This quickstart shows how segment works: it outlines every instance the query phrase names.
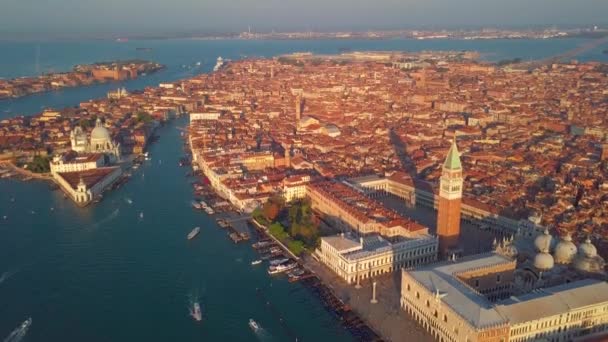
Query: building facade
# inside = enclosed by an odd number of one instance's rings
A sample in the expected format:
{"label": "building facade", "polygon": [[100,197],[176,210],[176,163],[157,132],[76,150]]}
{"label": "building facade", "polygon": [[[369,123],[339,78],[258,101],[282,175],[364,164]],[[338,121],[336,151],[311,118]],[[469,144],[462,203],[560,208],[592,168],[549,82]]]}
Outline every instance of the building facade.
{"label": "building facade", "polygon": [[105,189],[112,185],[115,181],[119,179],[122,174],[122,169],[119,167],[104,167],[84,171],[72,172],[54,173],[53,177],[55,181],[68,196],[77,204],[81,206],[85,206],[102,194]]}
{"label": "building facade", "polygon": [[320,246],[315,252],[314,256],[349,284],[355,283],[361,280],[388,273],[404,268],[410,268],[436,261],[438,242],[437,238],[429,235],[411,239],[399,239],[391,241],[378,235],[356,238],[342,234],[337,236],[322,237]]}
{"label": "building facade", "polygon": [[519,342],[528,341],[575,341],[590,337],[602,336],[608,333],[608,285],[605,281],[593,279],[583,279],[555,286],[540,289],[520,295],[515,295],[510,287],[516,274],[516,262],[510,257],[497,253],[487,253],[463,258],[458,261],[449,261],[415,269],[402,271],[401,294],[401,307],[438,341],[464,342],[485,341],[498,342],[515,341]]}
{"label": "building facade", "polygon": [[103,154],[93,154],[77,155],[73,152],[61,155],[55,155],[50,163],[50,168],[51,174],[69,172],[75,172],[93,169],[101,167],[105,165],[105,159]]}

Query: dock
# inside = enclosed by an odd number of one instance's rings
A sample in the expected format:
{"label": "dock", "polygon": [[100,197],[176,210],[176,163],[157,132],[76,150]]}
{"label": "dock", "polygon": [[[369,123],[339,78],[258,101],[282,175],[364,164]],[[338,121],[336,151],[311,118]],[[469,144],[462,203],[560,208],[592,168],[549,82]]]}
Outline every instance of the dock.
{"label": "dock", "polygon": [[219,218],[216,220],[220,226],[228,231],[228,235],[231,240],[236,244],[241,242],[250,240],[250,230],[248,226],[248,221],[251,217],[248,215],[240,215],[230,214],[221,216],[228,216],[225,218]]}

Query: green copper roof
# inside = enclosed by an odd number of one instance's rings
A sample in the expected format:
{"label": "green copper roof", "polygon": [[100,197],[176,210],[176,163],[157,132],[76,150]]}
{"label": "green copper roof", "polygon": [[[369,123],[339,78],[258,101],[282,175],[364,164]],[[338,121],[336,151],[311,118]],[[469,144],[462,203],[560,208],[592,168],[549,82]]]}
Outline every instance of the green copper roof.
{"label": "green copper roof", "polygon": [[460,159],[460,155],[456,144],[456,140],[454,139],[447,156],[444,165],[445,168],[451,170],[458,170],[462,168]]}

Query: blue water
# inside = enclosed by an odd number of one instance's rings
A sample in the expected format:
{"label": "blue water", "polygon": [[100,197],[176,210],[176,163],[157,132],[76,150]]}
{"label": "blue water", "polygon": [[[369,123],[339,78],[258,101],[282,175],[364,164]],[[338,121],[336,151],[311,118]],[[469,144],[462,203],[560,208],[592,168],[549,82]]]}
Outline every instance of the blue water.
{"label": "blue water", "polygon": [[[280,278],[270,278],[262,267],[250,267],[249,262],[256,257],[248,245],[234,245],[210,218],[200,213],[193,212],[189,205],[192,194],[185,170],[177,166],[182,146],[177,127],[187,125],[185,117],[160,129],[161,140],[150,148],[152,160],[136,172],[132,180],[120,189],[109,193],[100,204],[78,209],[57,191],[50,191],[46,183],[0,180],[0,276],[0,331],[2,339],[29,316],[34,319],[25,341],[289,341],[288,334],[268,307],[256,294],[256,288],[261,288],[288,326],[303,341],[351,341],[352,337],[322,307],[319,300],[298,284],[291,284]],[[44,72],[69,70],[73,64],[125,58],[146,58],[166,64],[168,68],[162,72],[124,83],[128,89],[136,89],[182,78],[211,69],[218,55],[233,59],[249,56],[267,56],[299,51],[334,53],[343,47],[358,50],[479,50],[487,60],[521,57],[526,59],[544,57],[567,51],[587,41],[578,39],[559,40],[439,41],[391,40],[387,41],[214,41],[180,40],[113,42],[106,41],[29,43],[0,42],[0,77],[11,77],[35,74],[36,48],[40,46],[39,70]],[[30,115],[47,106],[58,107],[72,106],[91,98],[105,96],[106,91],[124,85],[114,83],[41,94],[8,101],[0,101],[0,118],[21,114]],[[201,298],[204,314],[203,324],[195,324],[187,314],[188,297],[196,293]],[[599,47],[578,57],[583,60],[606,60],[600,51],[607,47]],[[189,244],[184,237],[193,226],[202,226],[202,234]],[[265,330],[262,334],[255,334],[246,326],[249,318],[255,318]],[[198,60],[204,65],[199,69],[183,69],[182,64],[193,66]],[[152,52],[137,52],[134,47],[150,47]]]}
{"label": "blue water", "polygon": [[[249,263],[257,257],[249,244],[234,245],[209,216],[191,209],[192,188],[184,175],[188,170],[177,166],[182,147],[178,127],[187,124],[185,117],[160,129],[161,141],[150,148],[151,160],[137,171],[130,182],[117,191],[108,193],[101,203],[83,209],[76,207],[58,191],[49,191],[48,185],[38,182],[22,183],[0,179],[0,273],[13,274],[0,284],[0,338],[5,336],[29,316],[34,319],[26,341],[256,341],[261,338],[247,327],[249,318],[254,318],[265,330],[264,341],[286,341],[289,335],[263,301],[256,295],[256,288],[261,288],[290,328],[302,341],[351,341],[350,336],[325,310],[317,299],[302,285],[288,283],[285,278],[268,276],[263,265],[252,267]],[[199,295],[204,313],[204,321],[198,325],[188,315],[188,300],[190,295]],[[196,225],[203,228],[198,238],[188,243],[185,235]]]}
{"label": "blue water", "polygon": [[[4,101],[0,101],[0,118],[18,115],[30,115],[39,112],[45,107],[57,107],[72,106],[91,98],[102,96],[109,90],[124,86],[128,89],[139,89],[149,86],[155,86],[164,81],[173,81],[211,70],[218,56],[230,59],[237,59],[247,57],[268,57],[286,53],[306,51],[318,53],[336,53],[342,48],[349,48],[353,50],[390,50],[411,51],[434,50],[475,50],[481,52],[483,60],[494,61],[513,58],[536,59],[551,56],[573,49],[590,41],[586,39],[548,39],[544,40],[339,40],[270,41],[214,40],[149,40],[120,43],[111,41],[23,42],[0,41],[0,77],[8,78],[32,75],[45,72],[70,70],[73,65],[108,60],[136,58],[148,59],[165,64],[168,68],[158,73],[123,83],[112,83],[80,88],[65,89],[61,91],[34,95],[30,97]],[[581,60],[608,60],[608,55],[602,54],[602,50],[608,48],[608,43],[588,51],[576,57]],[[182,65],[191,66],[200,61],[203,65],[199,68],[185,69]],[[153,48],[150,52],[136,50],[137,47]],[[39,49],[38,65],[36,62]]]}

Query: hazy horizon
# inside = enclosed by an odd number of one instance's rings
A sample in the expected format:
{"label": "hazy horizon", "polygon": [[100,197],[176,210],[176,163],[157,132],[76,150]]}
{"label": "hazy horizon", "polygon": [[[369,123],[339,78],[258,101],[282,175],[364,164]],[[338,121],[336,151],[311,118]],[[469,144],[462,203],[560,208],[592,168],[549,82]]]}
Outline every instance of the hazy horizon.
{"label": "hazy horizon", "polygon": [[43,3],[33,0],[4,0],[3,10],[0,14],[0,35],[6,37],[67,35],[71,36],[150,35],[241,32],[251,26],[254,31],[271,31],[310,30],[314,31],[435,28],[439,29],[493,27],[511,27],[524,28],[554,26],[580,26],[605,25],[608,21],[604,16],[608,11],[608,1],[594,0],[573,1],[569,0],[426,0],[382,0],[370,1],[354,0],[304,1],[282,0],[234,0],[221,2],[193,0],[174,0],[170,2],[158,0],[50,0]]}

